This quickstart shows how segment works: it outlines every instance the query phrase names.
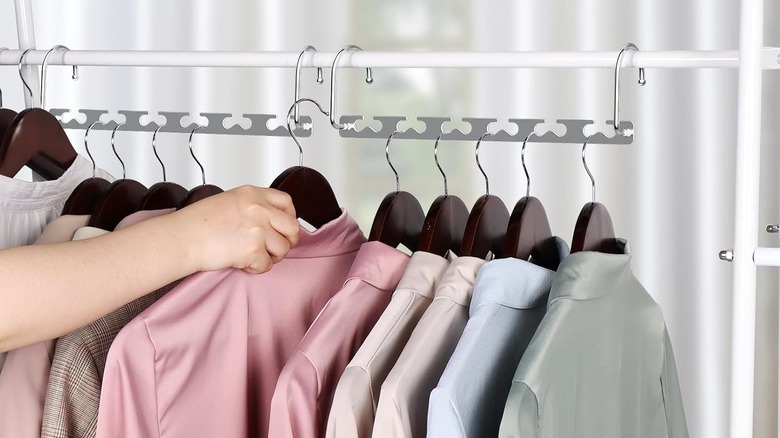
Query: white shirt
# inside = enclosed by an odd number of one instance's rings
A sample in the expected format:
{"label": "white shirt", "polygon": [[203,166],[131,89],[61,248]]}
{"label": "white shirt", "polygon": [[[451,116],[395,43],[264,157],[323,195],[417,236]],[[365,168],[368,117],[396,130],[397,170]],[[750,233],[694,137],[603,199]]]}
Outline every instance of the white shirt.
{"label": "white shirt", "polygon": [[[10,178],[0,175],[0,249],[32,244],[38,237],[48,223],[60,215],[63,207],[68,198],[78,184],[93,176],[92,163],[87,159],[79,155],[61,177],[56,180],[49,181],[31,182]],[[101,169],[97,169],[96,176],[113,182],[113,177]]]}

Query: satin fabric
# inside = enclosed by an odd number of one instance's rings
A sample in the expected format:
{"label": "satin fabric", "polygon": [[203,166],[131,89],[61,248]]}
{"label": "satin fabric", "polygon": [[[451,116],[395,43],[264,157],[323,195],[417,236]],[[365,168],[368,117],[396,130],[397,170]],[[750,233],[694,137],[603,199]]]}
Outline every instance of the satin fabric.
{"label": "satin fabric", "polygon": [[344,369],[389,303],[391,296],[408,264],[409,256],[381,242],[366,242],[359,250],[343,288],[329,301],[307,332],[294,355],[286,364],[279,377],[271,404],[269,438],[315,438],[323,436],[335,389]]}
{"label": "satin fabric", "polygon": [[430,393],[435,387],[458,342],[468,319],[468,310],[477,273],[486,261],[478,258],[465,256],[455,259],[444,274],[436,292],[435,298],[420,320],[394,366],[382,385],[372,434],[373,438],[384,438],[421,437],[426,435],[427,410]]}
{"label": "satin fabric", "polygon": [[621,240],[624,254],[607,254],[595,252],[581,252],[570,255],[560,265],[550,293],[547,313],[518,365],[504,411],[499,436],[530,438],[536,437],[553,438],[688,437],[688,433],[674,358],[661,309],[633,275],[630,265],[631,256],[628,244]]}
{"label": "satin fabric", "polygon": [[442,276],[449,265],[449,260],[434,254],[423,252],[415,252],[411,257],[407,267],[387,307],[341,375],[336,388],[327,424],[326,438],[367,438],[371,436],[381,386],[401,353],[419,320],[432,301]]}
{"label": "satin fabric", "polygon": [[[545,313],[549,293],[556,273],[528,261],[508,258],[487,262],[478,273],[469,310],[469,318],[462,335],[437,385],[430,395],[427,425],[427,437],[457,438],[495,437],[498,433],[505,404],[518,363]],[[563,240],[555,238],[556,259],[550,261],[555,267],[569,254],[569,248]]]}
{"label": "satin fabric", "polygon": [[103,379],[97,429],[97,437],[177,437],[188,436],[267,437],[270,402],[280,372],[327,301],[342,287],[357,252],[365,238],[354,220],[344,210],[341,216],[312,233],[302,228],[298,245],[267,273],[256,275],[233,269],[194,274],[134,319],[119,333],[109,351]]}

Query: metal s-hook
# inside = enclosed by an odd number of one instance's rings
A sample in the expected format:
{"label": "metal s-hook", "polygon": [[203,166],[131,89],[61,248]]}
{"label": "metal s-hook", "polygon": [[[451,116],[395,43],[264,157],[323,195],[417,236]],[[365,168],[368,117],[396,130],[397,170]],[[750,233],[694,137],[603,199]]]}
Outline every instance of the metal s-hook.
{"label": "metal s-hook", "polygon": [[[45,108],[46,83],[47,71],[47,67],[48,59],[52,52],[56,50],[64,50],[69,51],[70,49],[63,45],[54,45],[46,54],[42,62],[41,73],[41,83],[40,87],[41,93],[41,108]],[[78,65],[72,65],[72,78],[74,81],[79,79],[78,69]]]}
{"label": "metal s-hook", "polygon": [[592,189],[592,202],[596,202],[596,184],[595,179],[593,175],[590,170],[586,160],[586,148],[589,141],[593,135],[588,136],[583,144],[582,149],[581,155],[583,164],[586,171],[591,181]]}
{"label": "metal s-hook", "polygon": [[[346,51],[362,51],[362,48],[354,45],[347,45],[337,53],[333,60],[331,72],[331,90],[329,114],[331,125],[335,128],[341,130],[348,129],[348,125],[342,124],[336,122],[335,108],[336,92],[337,63],[342,54]],[[373,83],[372,69],[370,67],[366,69],[366,83],[369,84]]]}
{"label": "metal s-hook", "polygon": [[[306,52],[311,51],[315,52],[318,50],[316,48],[308,44],[302,51],[299,55],[296,65],[295,72],[295,84],[294,101],[298,101],[300,93],[300,86],[301,66],[303,57]],[[324,83],[322,68],[318,67],[317,70],[317,83],[320,84]],[[300,124],[299,110],[297,106],[295,107],[294,118],[295,125],[297,128]]]}
{"label": "metal s-hook", "polygon": [[122,167],[122,172],[123,176],[122,179],[126,179],[126,167],[124,162],[118,153],[115,146],[115,137],[117,132],[120,127],[124,125],[124,123],[118,123],[116,127],[112,131],[110,139],[110,143],[113,151],[115,155],[119,161]]}
{"label": "metal s-hook", "polygon": [[292,105],[288,111],[287,118],[287,123],[288,131],[290,135],[296,144],[298,148],[299,152],[299,166],[303,166],[303,150],[302,146],[294,132],[292,125],[292,115],[294,110],[300,103],[305,102],[310,102],[314,104],[322,114],[328,117],[329,113],[323,109],[319,103],[312,99],[308,98],[302,98],[295,101]]}
{"label": "metal s-hook", "polygon": [[448,197],[448,181],[447,177],[440,164],[438,158],[438,146],[440,141],[445,134],[446,133],[441,133],[437,138],[435,142],[434,149],[434,154],[435,162],[439,170],[443,177],[444,185],[444,195]]}
{"label": "metal s-hook", "polygon": [[536,132],[530,132],[525,138],[522,144],[521,151],[521,161],[522,165],[526,178],[527,182],[526,197],[530,197],[530,176],[526,165],[525,158],[525,154],[526,146],[528,141],[532,136],[536,136]]}
{"label": "metal s-hook", "polygon": [[23,61],[25,57],[29,51],[34,50],[33,48],[27,48],[22,54],[19,59],[18,66],[18,70],[23,84],[29,93],[32,99],[33,97],[34,99],[34,95],[31,88],[24,78],[24,75],[22,70],[23,66]]}
{"label": "metal s-hook", "polygon": [[389,151],[389,147],[390,143],[394,136],[401,133],[401,131],[396,130],[389,136],[386,143],[385,150],[386,159],[388,164],[392,170],[395,176],[396,184],[396,192],[400,192],[400,180],[399,175],[396,169],[392,163],[390,158]]}
{"label": "metal s-hook", "polygon": [[94,159],[90,151],[88,144],[88,137],[91,130],[96,124],[100,123],[99,121],[95,121],[87,127],[84,136],[84,144],[86,152],[89,158],[92,163],[93,173],[93,178],[97,177],[96,176],[96,164]]}
{"label": "metal s-hook", "polygon": [[194,135],[196,131],[203,128],[203,126],[198,126],[192,130],[189,135],[188,144],[189,150],[192,157],[201,170],[202,178],[202,185],[206,185],[205,169],[201,163],[196,156],[193,150],[192,140]]}
{"label": "metal s-hook", "polygon": [[[639,52],[637,46],[632,43],[627,43],[620,51],[616,61],[614,77],[614,102],[613,125],[615,132],[621,135],[626,135],[626,133],[620,130],[619,105],[620,107],[620,70],[623,56],[626,51],[631,50]],[[645,69],[641,66],[639,69],[639,77],[638,84],[643,87],[646,84],[645,75]]]}
{"label": "metal s-hook", "polygon": [[477,165],[485,180],[485,184],[486,188],[485,194],[488,195],[490,194],[489,189],[489,181],[488,177],[481,164],[479,156],[479,152],[481,143],[487,136],[492,135],[488,132],[485,132],[478,140],[476,144],[475,151],[475,156]]}
{"label": "metal s-hook", "polygon": [[163,175],[163,182],[167,182],[166,171],[165,165],[164,164],[157,151],[156,146],[156,138],[157,134],[164,125],[162,125],[155,129],[155,130],[152,137],[152,141],[151,141],[154,154],[158,160],[161,166]]}

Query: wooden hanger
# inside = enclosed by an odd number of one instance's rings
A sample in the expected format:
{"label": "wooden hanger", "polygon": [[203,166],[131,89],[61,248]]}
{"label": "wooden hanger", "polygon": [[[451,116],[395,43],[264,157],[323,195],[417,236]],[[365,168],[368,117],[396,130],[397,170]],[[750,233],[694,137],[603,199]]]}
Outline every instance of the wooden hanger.
{"label": "wooden hanger", "polygon": [[447,178],[438,161],[438,144],[444,134],[440,134],[437,139],[434,148],[434,155],[437,166],[444,179],[445,194],[435,199],[426,216],[420,238],[419,250],[433,253],[445,257],[449,250],[459,254],[469,214],[467,207],[459,197],[448,194]]}
{"label": "wooden hanger", "polygon": [[223,192],[222,189],[214,185],[206,184],[205,169],[194,153],[192,143],[193,136],[196,131],[203,128],[201,125],[192,130],[189,136],[188,143],[190,153],[194,160],[201,170],[202,178],[202,185],[195,187],[185,194],[184,198],[176,209],[180,209],[212,196]]}
{"label": "wooden hanger", "polygon": [[17,115],[15,111],[5,108],[0,108],[0,142],[2,142],[5,133],[10,125],[12,121]]}
{"label": "wooden hanger", "polygon": [[0,174],[12,178],[26,165],[39,175],[49,180],[59,179],[75,160],[77,155],[60,123],[54,116],[41,108],[31,108],[22,111],[11,121],[0,144]]}
{"label": "wooden hanger", "polygon": [[98,122],[94,122],[86,129],[84,137],[84,144],[87,154],[92,162],[93,168],[93,177],[87,179],[81,182],[73,191],[65,203],[63,208],[62,215],[86,215],[91,213],[100,197],[107,189],[110,183],[107,179],[95,177],[95,171],[96,169],[94,159],[91,154],[88,143],[88,139],[90,131]]}
{"label": "wooden hanger", "polygon": [[396,191],[386,195],[379,207],[371,228],[368,240],[382,242],[392,247],[396,247],[401,244],[413,252],[417,251],[420,238],[420,232],[423,228],[425,215],[419,201],[412,194],[400,190],[400,182],[398,174],[389,158],[389,145],[392,138],[400,131],[396,131],[388,138],[385,149],[387,162],[395,174],[396,182]]}
{"label": "wooden hanger", "polygon": [[585,204],[578,217],[575,227],[574,235],[572,241],[571,253],[583,251],[594,251],[617,254],[622,253],[615,235],[612,220],[608,211],[604,205],[595,201],[595,197],[596,189],[595,180],[586,162],[586,149],[589,138],[589,136],[584,143],[582,149],[582,161],[585,169],[591,180],[593,201]]}
{"label": "wooden hanger", "polygon": [[163,181],[153,185],[147,190],[142,199],[139,210],[157,210],[162,209],[175,208],[182,203],[188,191],[181,185],[167,181],[165,166],[156,149],[156,138],[157,134],[163,126],[161,124],[154,132],[152,138],[152,145],[153,151],[161,166],[163,175]]}
{"label": "wooden hanger", "polygon": [[126,171],[124,163],[116,150],[114,141],[117,130],[123,125],[119,124],[112,130],[111,141],[112,149],[122,165],[123,171],[123,179],[112,182],[102,193],[93,207],[88,226],[95,227],[108,231],[113,231],[118,224],[122,219],[139,210],[142,199],[147,190],[145,186],[134,180],[126,179]]}
{"label": "wooden hanger", "polygon": [[479,160],[479,150],[481,143],[489,134],[485,133],[479,139],[476,145],[475,154],[477,165],[485,180],[486,188],[486,194],[477,199],[468,217],[461,247],[459,253],[461,255],[467,255],[484,259],[491,253],[495,256],[499,256],[503,251],[506,232],[509,219],[509,213],[505,204],[499,197],[489,194],[489,181],[487,175],[484,171]]}
{"label": "wooden hanger", "polygon": [[292,124],[292,111],[302,102],[307,101],[315,104],[322,114],[329,116],[315,100],[303,98],[298,100],[293,104],[288,112],[288,130],[299,150],[299,161],[300,165],[289,168],[280,174],[273,182],[270,187],[287,193],[291,196],[297,216],[317,228],[341,216],[342,211],[330,184],[324,176],[316,170],[302,166],[303,158],[303,149],[295,134]]}

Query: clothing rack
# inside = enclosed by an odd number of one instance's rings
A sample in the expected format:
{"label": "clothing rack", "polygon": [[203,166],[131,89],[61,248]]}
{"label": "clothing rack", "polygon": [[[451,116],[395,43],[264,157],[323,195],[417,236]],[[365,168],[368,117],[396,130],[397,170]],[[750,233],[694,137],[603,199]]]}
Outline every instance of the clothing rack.
{"label": "clothing rack", "polygon": [[[756,310],[756,266],[780,266],[780,248],[758,248],[758,228],[761,132],[762,71],[780,69],[780,47],[763,47],[764,0],[741,0],[739,51],[664,51],[627,53],[623,67],[672,68],[739,68],[735,224],[734,249],[721,251],[721,259],[733,262],[734,273],[733,284],[730,421],[730,437],[739,438],[753,436],[753,410]],[[613,68],[617,52],[436,52],[414,53],[402,52],[354,52],[346,55],[338,66],[350,68],[384,67],[391,68]],[[52,65],[110,66],[247,67],[295,67],[299,52],[176,52],[142,51],[74,51],[55,51],[50,58]],[[24,50],[36,47],[31,0],[15,0],[19,49],[0,51],[0,65],[17,65]],[[28,83],[38,83],[38,71],[32,66],[41,65],[47,50],[31,50],[24,59],[22,72]],[[306,57],[304,67],[331,67],[335,52],[318,52]],[[33,106],[37,98],[25,96],[27,107]],[[384,136],[388,119],[380,117],[383,128],[380,132]],[[215,122],[222,122],[220,115],[212,115]],[[139,124],[138,129],[154,130]],[[70,126],[82,128],[83,124],[76,123]],[[436,123],[449,119],[434,118]],[[165,113],[177,117],[183,113]]]}

